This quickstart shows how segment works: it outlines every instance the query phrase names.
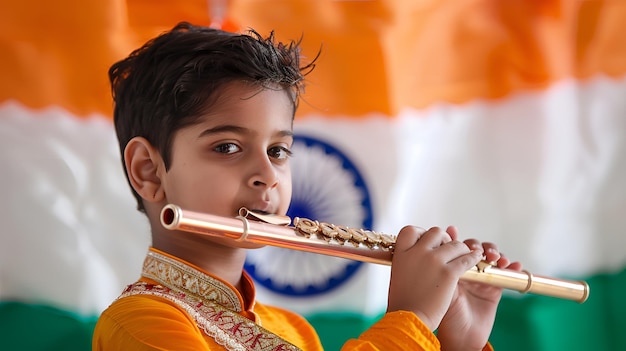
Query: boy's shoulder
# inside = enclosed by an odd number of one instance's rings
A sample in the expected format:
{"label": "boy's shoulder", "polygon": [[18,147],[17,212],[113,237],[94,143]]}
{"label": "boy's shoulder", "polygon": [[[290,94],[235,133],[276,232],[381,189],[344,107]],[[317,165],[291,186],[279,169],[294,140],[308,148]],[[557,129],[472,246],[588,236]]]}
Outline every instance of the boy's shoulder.
{"label": "boy's shoulder", "polygon": [[128,349],[137,350],[171,349],[182,349],[180,345],[201,345],[207,343],[194,320],[180,308],[168,300],[153,295],[134,295],[117,299],[106,309],[101,313],[94,330],[92,348],[96,350]]}
{"label": "boy's shoulder", "polygon": [[146,322],[151,319],[158,319],[165,318],[173,320],[180,320],[185,319],[190,320],[189,316],[181,306],[171,299],[166,298],[157,294],[135,294],[133,295],[123,296],[117,299],[106,309],[102,313],[100,319],[104,317],[114,321],[134,323],[142,320]]}

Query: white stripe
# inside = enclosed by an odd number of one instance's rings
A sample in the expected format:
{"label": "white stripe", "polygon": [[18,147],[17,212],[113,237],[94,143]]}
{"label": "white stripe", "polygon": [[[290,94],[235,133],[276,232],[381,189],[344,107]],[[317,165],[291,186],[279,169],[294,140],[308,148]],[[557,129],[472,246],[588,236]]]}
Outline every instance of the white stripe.
{"label": "white stripe", "polygon": [[439,105],[422,111],[406,110],[396,119],[384,119],[375,116],[361,119],[337,119],[310,118],[297,122],[297,130],[329,140],[354,157],[372,186],[376,204],[376,230],[396,232],[405,224],[428,226],[458,225],[462,238],[473,237],[497,243],[502,251],[538,274],[563,275],[583,275],[621,268],[626,264],[626,236],[620,234],[626,225],[626,125],[626,79],[612,80],[598,78],[586,83],[571,81],[561,82],[542,92],[523,93],[495,102],[480,101],[461,106]]}
{"label": "white stripe", "polygon": [[[395,233],[406,223],[424,226],[456,224],[462,236],[497,242],[503,252],[537,274],[579,276],[622,268],[626,263],[626,236],[621,234],[626,224],[626,117],[626,78],[615,81],[599,78],[586,83],[567,80],[545,91],[521,94],[496,102],[477,102],[462,106],[441,105],[423,111],[407,110],[393,120],[374,115],[360,119],[312,118],[296,121],[296,130],[332,142],[351,158],[364,175],[372,192],[376,230]],[[115,137],[110,120],[97,116],[82,120],[59,108],[34,111],[10,102],[0,105],[0,159],[3,165],[0,192],[3,196],[0,238],[0,298],[50,303],[86,314],[103,310],[128,283],[137,279],[149,237],[146,220],[134,209],[135,204],[122,173]],[[331,305],[375,313],[385,304],[388,268],[374,267],[361,273],[353,286],[341,287]],[[319,310],[328,296],[306,301],[311,310]]]}
{"label": "white stripe", "polygon": [[86,119],[80,119],[64,110],[52,107],[41,111],[34,111],[11,102],[0,105],[0,161],[3,166],[0,184],[2,199],[0,242],[0,298],[40,303],[48,303],[87,315],[97,313],[108,306],[124,287],[139,277],[142,262],[149,238],[147,223],[134,208],[134,202],[122,171],[111,121],[96,116]]}

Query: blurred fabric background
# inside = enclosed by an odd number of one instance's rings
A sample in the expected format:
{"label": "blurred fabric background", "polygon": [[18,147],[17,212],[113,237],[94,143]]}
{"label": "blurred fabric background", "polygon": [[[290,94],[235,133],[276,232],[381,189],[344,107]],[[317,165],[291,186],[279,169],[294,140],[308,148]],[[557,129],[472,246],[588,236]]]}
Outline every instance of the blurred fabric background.
{"label": "blurred fabric background", "polygon": [[[626,1],[513,0],[431,1],[238,0],[208,1],[89,0],[73,1],[1,0],[0,9],[0,222],[0,348],[4,350],[88,350],[96,317],[129,284],[137,279],[150,238],[146,221],[137,211],[122,170],[112,123],[112,106],[107,76],[109,66],[149,39],[183,21],[243,32],[251,27],[266,36],[272,29],[280,40],[302,39],[303,54],[310,59],[321,53],[296,117],[297,152],[294,161],[294,201],[290,214],[305,213],[319,220],[395,233],[404,225],[437,226],[457,225],[462,236],[495,242],[505,254],[536,274],[588,281],[591,287],[590,299],[583,304],[549,297],[505,292],[491,340],[497,350],[626,350],[626,302],[622,297],[626,287],[626,62]],[[267,248],[251,253],[247,266],[259,284],[258,300],[294,309],[307,317],[318,330],[327,350],[337,350],[346,339],[357,336],[385,311],[389,268]]]}

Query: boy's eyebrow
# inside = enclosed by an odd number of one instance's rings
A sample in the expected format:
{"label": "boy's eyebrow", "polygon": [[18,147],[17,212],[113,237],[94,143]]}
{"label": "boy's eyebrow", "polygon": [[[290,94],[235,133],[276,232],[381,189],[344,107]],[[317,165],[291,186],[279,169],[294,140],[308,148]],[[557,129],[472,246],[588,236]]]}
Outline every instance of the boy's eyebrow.
{"label": "boy's eyebrow", "polygon": [[208,135],[226,132],[231,132],[243,134],[244,133],[249,133],[250,131],[249,129],[244,127],[232,125],[220,125],[215,127],[206,129],[201,132],[198,136],[198,138],[201,138]]}
{"label": "boy's eyebrow", "polygon": [[292,130],[282,130],[277,133],[280,137],[292,137],[293,139],[294,134]]}
{"label": "boy's eyebrow", "polygon": [[[206,129],[201,132],[198,136],[199,139],[205,136],[219,133],[230,132],[242,134],[248,134],[252,133],[252,129],[244,127],[232,125],[222,125]],[[277,135],[281,137],[293,137],[293,130],[282,130],[278,132],[277,131]]]}

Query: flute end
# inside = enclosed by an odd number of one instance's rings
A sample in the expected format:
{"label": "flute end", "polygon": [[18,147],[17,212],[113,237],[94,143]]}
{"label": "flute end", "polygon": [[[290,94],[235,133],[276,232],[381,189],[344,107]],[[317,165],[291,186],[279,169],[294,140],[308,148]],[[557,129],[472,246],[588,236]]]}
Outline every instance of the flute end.
{"label": "flute end", "polygon": [[580,282],[583,288],[583,294],[580,299],[577,300],[577,302],[581,304],[585,302],[588,299],[590,291],[590,288],[587,282],[583,281]]}
{"label": "flute end", "polygon": [[164,206],[160,213],[160,217],[162,225],[166,228],[171,230],[176,228],[178,224],[181,209],[177,205],[169,204]]}

